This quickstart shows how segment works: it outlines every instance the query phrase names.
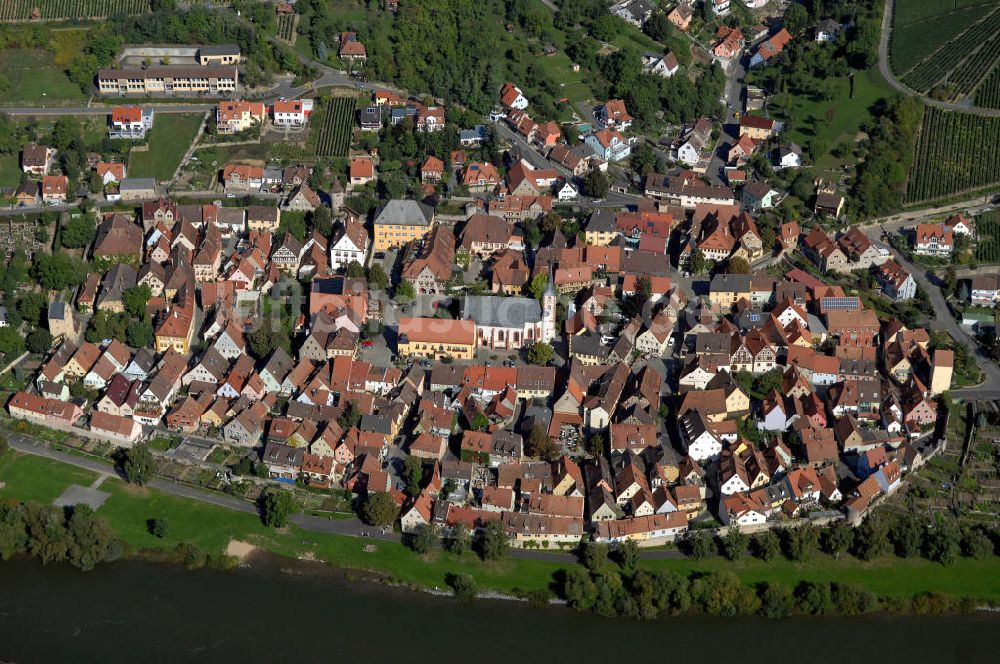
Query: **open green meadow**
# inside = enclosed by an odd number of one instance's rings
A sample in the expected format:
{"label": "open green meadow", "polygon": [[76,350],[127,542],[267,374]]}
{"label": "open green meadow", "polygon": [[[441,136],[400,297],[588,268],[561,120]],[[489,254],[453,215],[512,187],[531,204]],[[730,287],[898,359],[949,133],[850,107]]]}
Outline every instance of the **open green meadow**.
{"label": "open green meadow", "polygon": [[799,145],[809,145],[815,142],[826,147],[816,162],[817,169],[836,171],[852,160],[849,156],[840,158],[833,155],[832,150],[842,143],[854,143],[862,126],[871,123],[873,119],[872,109],[879,100],[893,93],[875,67],[854,75],[854,93],[852,98],[850,81],[847,77],[828,79],[835,92],[830,100],[823,100],[801,95],[775,96],[771,113],[785,121],[787,129],[784,138]]}
{"label": "open green meadow", "polygon": [[153,128],[147,136],[149,150],[144,152],[132,152],[129,162],[128,171],[130,178],[151,177],[160,180],[168,180],[172,178],[184,155],[194,139],[204,118],[204,114],[168,114],[163,113],[155,115]]}
{"label": "open green meadow", "polygon": [[19,156],[16,154],[8,154],[6,155],[0,155],[0,187],[16,187],[20,181],[21,171],[19,161]]}
{"label": "open green meadow", "polygon": [[73,484],[89,486],[97,479],[97,475],[91,471],[60,463],[41,457],[28,455],[16,456],[12,453],[8,453],[0,458],[0,480],[4,485],[0,490],[0,496],[12,497],[22,501],[33,501],[49,505],[68,487]]}
{"label": "open green meadow", "polygon": [[0,59],[0,77],[6,80],[6,91],[2,92],[3,105],[16,105],[20,104],[56,106],[83,101],[87,98],[80,87],[68,78],[63,68],[55,63],[53,54],[48,51],[40,49],[6,49]]}

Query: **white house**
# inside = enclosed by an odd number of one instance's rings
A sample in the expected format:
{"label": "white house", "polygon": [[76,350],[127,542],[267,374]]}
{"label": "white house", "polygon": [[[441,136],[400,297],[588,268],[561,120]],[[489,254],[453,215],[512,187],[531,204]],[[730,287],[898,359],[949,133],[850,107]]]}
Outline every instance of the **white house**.
{"label": "white house", "polygon": [[729,14],[731,10],[731,0],[711,0],[713,13],[718,16],[724,16]]}
{"label": "white house", "polygon": [[979,275],[972,278],[970,289],[970,300],[973,305],[984,306],[994,306],[1000,299],[1000,275],[994,274],[989,275]]}
{"label": "white house", "polygon": [[765,399],[763,407],[764,417],[763,421],[758,421],[758,428],[765,431],[785,431],[788,427],[788,419],[785,412],[785,407],[782,400],[780,399]]}
{"label": "white house", "polygon": [[569,181],[565,181],[562,185],[557,188],[557,200],[561,202],[569,202],[577,200],[578,196],[578,192],[575,186]]}
{"label": "white house", "polygon": [[146,132],[152,127],[154,114],[153,109],[141,109],[137,107],[115,107],[112,111],[109,121],[109,138],[126,139],[145,139]]}
{"label": "white house", "polygon": [[798,168],[802,166],[801,156],[802,154],[801,147],[793,143],[779,147],[777,154],[777,164],[778,168]]}
{"label": "white house", "polygon": [[765,523],[767,519],[768,506],[755,496],[739,493],[731,495],[724,495],[720,497],[719,514],[720,518],[725,525],[751,526]]}
{"label": "white house", "polygon": [[343,230],[340,235],[330,247],[330,268],[336,270],[346,268],[353,260],[365,266],[369,243],[368,233],[362,222],[353,216],[349,216],[345,222]]}
{"label": "white house", "polygon": [[957,214],[950,217],[944,222],[946,227],[950,229],[954,236],[971,236],[973,233],[973,222],[962,214]]}
{"label": "white house", "polygon": [[649,19],[653,11],[653,5],[645,0],[623,0],[623,1],[613,5],[609,8],[611,13],[621,18],[628,23],[636,27],[641,28],[645,22]]}
{"label": "white house", "polygon": [[818,43],[828,43],[836,41],[838,33],[843,30],[843,25],[832,19],[825,19],[818,22],[815,27],[815,41]]}
{"label": "white house", "polygon": [[720,485],[720,491],[724,496],[728,496],[745,492],[749,490],[750,488],[739,473],[734,473],[721,484]]}
{"label": "white house", "polygon": [[893,260],[888,260],[877,267],[876,275],[876,281],[879,285],[884,295],[896,301],[905,301],[915,297],[917,287],[914,279],[910,273]]}
{"label": "white house", "polygon": [[643,57],[643,67],[646,72],[660,76],[664,78],[670,78],[676,74],[679,70],[679,63],[676,57],[671,51],[664,55],[660,55],[647,53]]}
{"label": "white house", "polygon": [[718,457],[722,450],[722,444],[718,438],[707,429],[705,420],[699,411],[689,411],[680,419],[679,424],[681,436],[686,448],[687,454],[697,461],[701,462]]}
{"label": "white house", "polygon": [[609,162],[618,161],[628,158],[631,151],[631,145],[620,132],[612,129],[606,129],[590,134],[586,139],[586,143],[594,152],[599,157],[604,160]]}
{"label": "white house", "polygon": [[943,256],[950,256],[954,247],[953,231],[942,223],[934,224],[922,223],[917,225],[914,232],[914,253],[920,255]]}
{"label": "white house", "polygon": [[313,99],[302,99],[287,101],[282,99],[274,102],[272,109],[274,125],[278,127],[301,127],[305,125],[313,109]]}
{"label": "white house", "polygon": [[509,108],[517,110],[523,110],[528,107],[529,102],[520,88],[512,83],[507,82],[501,89],[500,97],[503,104]]}

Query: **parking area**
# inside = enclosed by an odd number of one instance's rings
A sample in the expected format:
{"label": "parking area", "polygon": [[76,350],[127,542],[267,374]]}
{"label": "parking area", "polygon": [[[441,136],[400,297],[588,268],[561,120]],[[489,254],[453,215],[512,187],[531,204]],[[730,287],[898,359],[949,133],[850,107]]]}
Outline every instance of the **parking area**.
{"label": "parking area", "polygon": [[53,506],[60,507],[74,506],[82,504],[89,506],[92,510],[96,510],[104,504],[111,494],[92,488],[84,487],[77,485],[71,485],[53,502]]}

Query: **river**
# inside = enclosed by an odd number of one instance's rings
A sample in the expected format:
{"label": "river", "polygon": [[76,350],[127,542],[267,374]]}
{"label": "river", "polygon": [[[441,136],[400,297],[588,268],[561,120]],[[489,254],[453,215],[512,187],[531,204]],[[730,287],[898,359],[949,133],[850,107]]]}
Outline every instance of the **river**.
{"label": "river", "polygon": [[219,662],[391,662],[581,662],[674,661],[738,663],[797,661],[844,664],[855,657],[881,662],[971,663],[995,661],[999,621],[994,615],[934,617],[877,616],[777,621],[758,619],[718,620],[692,616],[643,623],[581,614],[560,606],[536,610],[523,603],[497,600],[461,603],[450,598],[391,588],[332,572],[320,574],[297,563],[258,558],[253,568],[233,572],[189,571],[171,565],[126,561],[82,573],[67,566],[44,567],[29,559],[0,563],[0,662],[7,664],[117,662]]}

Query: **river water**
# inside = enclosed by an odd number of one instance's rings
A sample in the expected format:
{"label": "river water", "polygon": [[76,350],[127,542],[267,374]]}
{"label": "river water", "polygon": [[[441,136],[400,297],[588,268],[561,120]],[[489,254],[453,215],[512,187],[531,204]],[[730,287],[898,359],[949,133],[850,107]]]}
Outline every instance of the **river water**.
{"label": "river water", "polygon": [[997,662],[1000,619],[993,615],[934,617],[871,616],[860,618],[773,620],[756,619],[718,620],[692,616],[642,623],[581,614],[560,606],[534,610],[523,603],[496,600],[461,603],[450,598],[391,588],[332,572],[319,574],[296,563],[257,559],[252,568],[233,572],[187,571],[176,566],[130,561],[103,566],[87,574],[64,566],[46,567],[25,559],[0,564],[0,663],[173,662],[381,662],[432,663],[555,662],[727,662],[739,663],[795,661],[844,664],[852,661],[962,663]]}

